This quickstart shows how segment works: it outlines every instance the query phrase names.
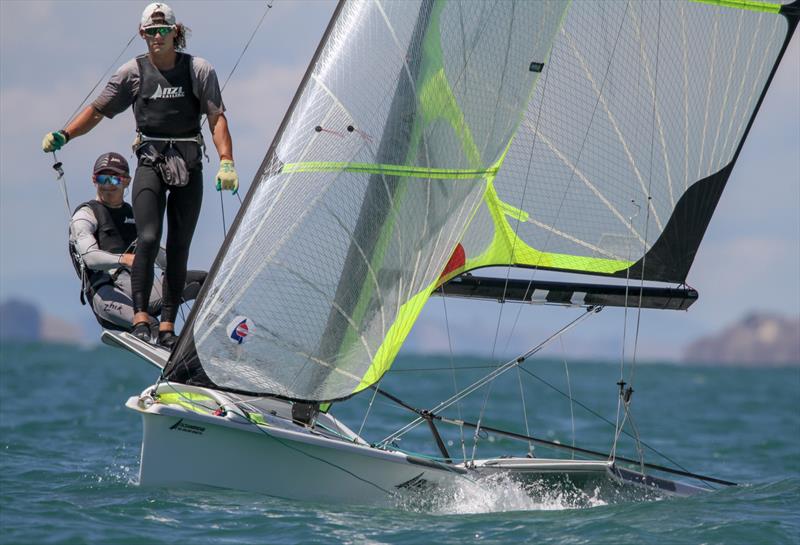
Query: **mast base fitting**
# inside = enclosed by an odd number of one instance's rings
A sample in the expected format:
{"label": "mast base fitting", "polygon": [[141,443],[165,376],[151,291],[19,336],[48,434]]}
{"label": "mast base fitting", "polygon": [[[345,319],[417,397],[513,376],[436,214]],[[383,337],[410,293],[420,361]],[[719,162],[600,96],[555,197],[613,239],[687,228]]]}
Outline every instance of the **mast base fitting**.
{"label": "mast base fitting", "polygon": [[314,403],[296,402],[292,404],[292,420],[296,422],[307,426],[311,425],[319,413],[319,403]]}

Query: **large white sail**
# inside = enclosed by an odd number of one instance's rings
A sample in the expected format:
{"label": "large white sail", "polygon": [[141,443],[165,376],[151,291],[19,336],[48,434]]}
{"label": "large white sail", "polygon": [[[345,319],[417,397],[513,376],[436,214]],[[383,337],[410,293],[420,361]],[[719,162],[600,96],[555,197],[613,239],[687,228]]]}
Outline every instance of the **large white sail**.
{"label": "large white sail", "polygon": [[640,279],[642,258],[647,251],[644,279],[683,282],[777,60],[790,33],[790,20],[779,13],[782,5],[759,2],[602,2],[579,0],[572,2],[532,101],[494,184],[463,242],[467,269],[495,263],[624,276],[633,263],[632,277]]}
{"label": "large white sail", "polygon": [[[531,62],[545,62],[568,2],[425,2],[347,2],[339,12],[261,180],[256,183],[192,323],[193,349],[209,379],[218,385],[241,390],[272,393],[291,398],[326,400],[348,396],[378,380],[389,366],[484,195],[487,178],[494,175],[505,150],[518,127],[539,73],[530,69]],[[231,338],[231,330],[246,320],[246,343]]]}
{"label": "large white sail", "polygon": [[796,7],[741,0],[706,0],[682,2],[466,2],[425,0],[414,2],[347,2],[340,5],[293,104],[219,256],[164,375],[171,379],[240,391],[319,401],[345,398],[377,382],[387,370],[434,287],[465,270],[497,263],[677,282],[683,281],[755,114],[797,21]]}

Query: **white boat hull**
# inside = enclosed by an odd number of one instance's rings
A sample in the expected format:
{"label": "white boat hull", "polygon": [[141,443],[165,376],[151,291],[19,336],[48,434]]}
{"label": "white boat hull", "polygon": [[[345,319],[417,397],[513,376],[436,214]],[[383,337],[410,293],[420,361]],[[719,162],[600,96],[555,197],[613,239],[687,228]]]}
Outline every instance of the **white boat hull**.
{"label": "white boat hull", "polygon": [[141,406],[138,397],[131,397],[126,405],[142,414],[144,426],[139,482],[145,486],[171,486],[204,485],[256,492],[283,498],[311,501],[358,503],[390,503],[395,493],[407,486],[447,481],[458,473],[442,464],[415,459],[400,453],[375,449],[365,444],[328,438],[310,433],[301,426],[293,425],[298,431],[210,415],[198,414],[178,406],[156,403],[146,408]]}
{"label": "white boat hull", "polygon": [[[468,467],[463,464],[448,464],[372,447],[332,416],[319,414],[313,428],[291,421],[291,403],[273,399],[243,400],[222,392],[178,384],[163,383],[127,400],[126,406],[140,413],[144,424],[139,481],[142,486],[182,487],[200,485],[248,491],[294,500],[380,505],[393,505],[404,491],[456,485],[460,479],[474,480],[502,473],[521,483],[560,481],[581,488],[601,482],[615,484],[624,481],[640,486],[638,481],[622,475],[611,461],[511,458],[477,460]],[[666,492],[688,493],[692,490],[670,490]]]}

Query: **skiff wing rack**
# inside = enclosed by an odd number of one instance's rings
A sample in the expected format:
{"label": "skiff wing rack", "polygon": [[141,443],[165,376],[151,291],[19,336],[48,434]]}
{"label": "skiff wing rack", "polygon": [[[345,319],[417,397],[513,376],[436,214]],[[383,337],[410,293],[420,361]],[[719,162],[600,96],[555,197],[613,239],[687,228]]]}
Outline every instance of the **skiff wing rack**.
{"label": "skiff wing rack", "polygon": [[165,349],[142,341],[129,333],[104,330],[101,336],[102,343],[110,346],[126,350],[138,356],[159,369],[163,369],[169,358],[170,353]]}
{"label": "skiff wing rack", "polygon": [[434,294],[461,297],[470,297],[503,301],[518,301],[539,304],[550,304],[570,306],[639,307],[639,300],[641,295],[641,308],[679,310],[686,310],[698,299],[698,291],[688,287],[641,287],[637,285],[604,285],[600,284],[499,278],[474,276],[466,274],[454,278],[434,291]]}

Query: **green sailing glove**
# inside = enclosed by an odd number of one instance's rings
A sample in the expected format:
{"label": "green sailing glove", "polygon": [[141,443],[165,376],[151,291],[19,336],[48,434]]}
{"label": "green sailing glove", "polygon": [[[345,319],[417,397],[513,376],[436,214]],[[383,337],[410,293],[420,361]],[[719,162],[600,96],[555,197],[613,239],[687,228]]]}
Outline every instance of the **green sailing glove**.
{"label": "green sailing glove", "polygon": [[57,151],[61,149],[69,140],[69,134],[63,130],[52,132],[45,135],[42,142],[42,150],[46,153]]}
{"label": "green sailing glove", "polygon": [[239,185],[238,180],[238,176],[234,167],[234,162],[231,160],[221,160],[219,170],[216,176],[216,187],[217,191],[224,190],[231,190],[233,195],[237,194]]}

